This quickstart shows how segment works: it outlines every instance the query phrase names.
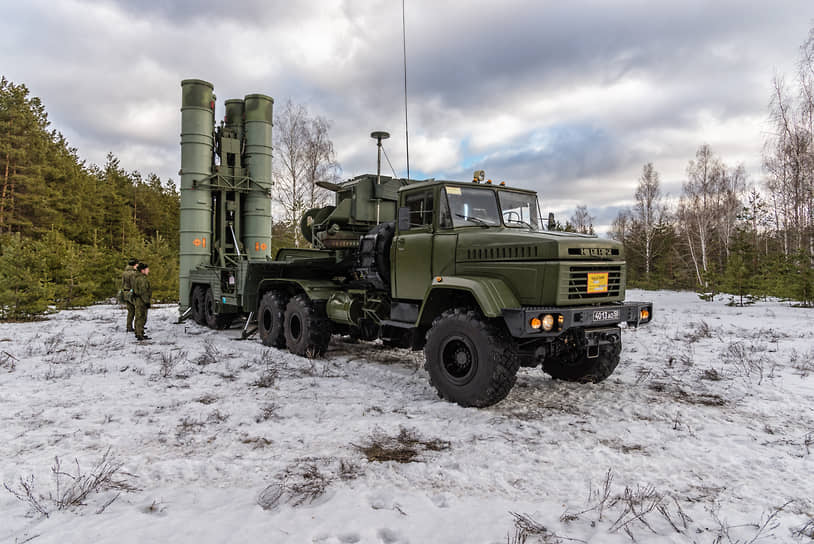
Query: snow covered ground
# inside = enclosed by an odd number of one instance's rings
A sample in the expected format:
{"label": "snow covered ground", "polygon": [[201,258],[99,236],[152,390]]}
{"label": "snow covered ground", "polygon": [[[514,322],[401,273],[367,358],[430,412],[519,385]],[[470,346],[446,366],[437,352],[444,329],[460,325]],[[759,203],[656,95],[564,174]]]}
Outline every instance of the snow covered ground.
{"label": "snow covered ground", "polygon": [[109,304],[60,313],[38,323],[0,324],[0,478],[9,490],[0,488],[0,542],[64,543],[69,542],[473,543],[600,542],[810,542],[814,537],[814,311],[779,302],[763,302],[744,308],[726,306],[727,296],[708,304],[692,293],[631,291],[629,300],[654,300],[656,311],[652,325],[624,331],[622,361],[614,376],[597,386],[552,381],[539,369],[522,369],[508,399],[490,409],[466,409],[438,400],[428,383],[421,352],[386,349],[378,343],[344,343],[335,336],[325,359],[308,360],[249,341],[234,341],[240,330],[215,332],[192,324],[175,325],[176,307],[151,310],[148,326],[151,343],[140,344],[124,331],[124,312]]}

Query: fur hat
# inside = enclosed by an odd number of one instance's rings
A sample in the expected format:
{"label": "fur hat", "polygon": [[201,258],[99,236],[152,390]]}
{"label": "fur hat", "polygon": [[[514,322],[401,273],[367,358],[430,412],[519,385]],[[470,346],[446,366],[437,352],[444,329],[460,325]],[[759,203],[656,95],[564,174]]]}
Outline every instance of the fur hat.
{"label": "fur hat", "polygon": [[139,271],[149,268],[149,265],[145,263],[142,262],[138,264],[137,269]]}
{"label": "fur hat", "polygon": [[128,266],[132,266],[130,267],[137,265],[139,261],[135,258],[132,258],[128,260]]}

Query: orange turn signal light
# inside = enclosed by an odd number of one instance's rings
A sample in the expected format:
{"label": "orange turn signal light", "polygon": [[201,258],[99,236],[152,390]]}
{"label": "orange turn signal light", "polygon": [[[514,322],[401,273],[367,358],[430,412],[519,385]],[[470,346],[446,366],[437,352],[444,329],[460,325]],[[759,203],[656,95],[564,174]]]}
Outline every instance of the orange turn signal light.
{"label": "orange turn signal light", "polygon": [[640,312],[640,320],[645,321],[643,320],[647,320],[650,318],[650,314],[648,309],[642,309]]}
{"label": "orange turn signal light", "polygon": [[535,317],[530,320],[530,326],[534,329],[536,330],[541,328],[542,326],[542,322],[539,318]]}

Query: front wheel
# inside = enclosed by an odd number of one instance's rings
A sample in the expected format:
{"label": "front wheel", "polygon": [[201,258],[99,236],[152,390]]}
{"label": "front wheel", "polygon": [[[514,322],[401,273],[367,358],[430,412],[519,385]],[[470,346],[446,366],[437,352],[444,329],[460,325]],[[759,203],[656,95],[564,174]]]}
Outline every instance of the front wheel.
{"label": "front wheel", "polygon": [[598,383],[609,377],[614,371],[620,361],[621,343],[617,342],[613,344],[600,346],[598,356],[589,358],[585,352],[575,357],[566,355],[549,359],[543,360],[543,370],[555,379],[584,383]]}
{"label": "front wheel", "polygon": [[515,383],[519,362],[513,351],[508,333],[498,324],[482,317],[474,311],[459,308],[445,312],[435,320],[427,334],[425,348],[425,368],[429,374],[431,384],[435,387],[440,397],[463,406],[483,407],[493,405],[506,397]]}
{"label": "front wheel", "polygon": [[292,298],[286,306],[284,332],[287,347],[293,354],[309,357],[317,357],[324,354],[330,341],[331,331],[330,323],[325,315],[324,303],[314,303],[306,294],[301,294]]}

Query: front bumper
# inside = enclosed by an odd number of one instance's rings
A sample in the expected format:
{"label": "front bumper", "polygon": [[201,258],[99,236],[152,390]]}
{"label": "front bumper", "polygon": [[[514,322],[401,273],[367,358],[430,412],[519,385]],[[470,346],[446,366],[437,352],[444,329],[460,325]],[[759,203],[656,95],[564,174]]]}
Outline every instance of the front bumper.
{"label": "front bumper", "polygon": [[[567,307],[528,307],[504,309],[502,313],[509,332],[514,338],[556,338],[571,328],[595,328],[612,327],[624,322],[629,326],[636,326],[648,323],[653,319],[653,302],[625,302],[614,304],[606,304],[597,306]],[[531,324],[532,320],[536,318],[541,319],[547,315],[553,316],[555,326],[549,331],[545,331],[541,328],[534,329]],[[647,318],[643,317],[645,311]]]}

